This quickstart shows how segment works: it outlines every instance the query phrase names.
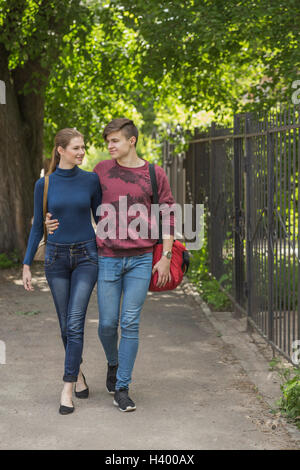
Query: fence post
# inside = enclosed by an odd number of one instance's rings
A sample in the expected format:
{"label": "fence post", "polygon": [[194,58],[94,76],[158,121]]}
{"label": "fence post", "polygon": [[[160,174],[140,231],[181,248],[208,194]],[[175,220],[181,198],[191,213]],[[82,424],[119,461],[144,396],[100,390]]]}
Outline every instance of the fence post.
{"label": "fence post", "polygon": [[[242,138],[234,138],[234,249],[235,277],[234,281],[235,285],[235,298],[238,304],[244,306],[244,251],[243,244],[242,221],[243,223],[242,214],[242,201],[243,197],[242,190],[242,155],[243,145]],[[234,135],[241,134],[241,115],[234,115]],[[235,309],[235,313],[237,314],[239,310]]]}
{"label": "fence post", "polygon": [[274,221],[274,139],[273,135],[268,130],[268,120],[266,120],[267,130],[267,147],[268,189],[267,193],[268,221],[268,340],[273,341],[273,336],[274,329],[273,324],[274,320],[273,303],[274,277],[274,254],[273,243]]}
{"label": "fence post", "polygon": [[225,221],[226,221],[225,206],[225,191],[226,169],[226,157],[225,140],[221,139],[213,139],[220,137],[227,132],[225,129],[217,129],[216,123],[213,122],[211,126],[210,135],[212,138],[210,148],[210,181],[209,204],[209,208],[210,216],[209,221],[210,231],[209,236],[211,245],[209,251],[210,267],[210,271],[217,280],[224,274],[223,253],[223,247],[226,236],[225,232],[226,228]]}
{"label": "fence post", "polygon": [[[218,197],[220,189],[220,173],[217,166],[221,164],[218,160],[218,150],[216,141],[212,140],[210,150],[210,176],[209,209],[210,214],[209,219],[208,243],[209,251],[209,263],[210,271],[216,279],[219,279],[222,274],[222,248],[223,244],[222,235],[220,228],[219,211],[219,197]],[[216,125],[213,121],[210,130],[210,137],[217,137]]]}
{"label": "fence post", "polygon": [[[298,250],[297,251],[298,255],[297,258],[297,269],[298,275],[297,280],[298,278],[297,286],[298,284],[297,295],[297,339],[300,340],[300,283],[299,279],[300,275],[300,234],[300,197],[298,196],[298,203],[297,205],[298,213],[297,230],[295,226],[297,237],[297,246]],[[299,196],[300,194],[300,146],[298,142],[298,155],[297,154],[298,162],[298,179],[297,184],[298,194]],[[298,141],[299,143],[300,141],[300,128],[298,131]]]}
{"label": "fence post", "polygon": [[251,201],[251,197],[253,197],[253,173],[252,162],[253,158],[251,137],[246,136],[251,133],[251,113],[245,113],[245,159],[246,187],[246,208],[245,210],[246,214],[245,218],[246,226],[246,262],[247,270],[246,268],[247,276],[246,286],[247,304],[247,313],[249,318],[253,316],[253,268],[252,264],[253,258],[252,233],[252,224],[251,224],[253,215],[251,209],[252,205]]}

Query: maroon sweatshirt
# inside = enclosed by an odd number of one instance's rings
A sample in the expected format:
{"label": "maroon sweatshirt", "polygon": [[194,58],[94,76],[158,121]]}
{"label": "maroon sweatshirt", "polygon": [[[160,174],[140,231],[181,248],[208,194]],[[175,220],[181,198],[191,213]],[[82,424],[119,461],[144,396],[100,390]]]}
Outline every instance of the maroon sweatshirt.
{"label": "maroon sweatshirt", "polygon": [[[97,234],[98,255],[112,257],[136,256],[153,251],[153,246],[157,242],[158,232],[155,216],[151,213],[152,189],[149,171],[149,164],[146,160],[144,166],[136,168],[130,168],[119,165],[117,161],[113,159],[99,162],[93,170],[99,175],[102,192],[102,203],[101,208],[103,212],[99,219],[97,227]],[[174,213],[170,213],[169,207],[175,203],[167,177],[163,169],[155,164],[155,172],[157,181],[159,204],[165,204],[161,211],[163,218],[163,230],[167,227],[170,234],[174,235]],[[142,209],[135,205],[142,204]],[[105,205],[110,204],[110,208]]]}

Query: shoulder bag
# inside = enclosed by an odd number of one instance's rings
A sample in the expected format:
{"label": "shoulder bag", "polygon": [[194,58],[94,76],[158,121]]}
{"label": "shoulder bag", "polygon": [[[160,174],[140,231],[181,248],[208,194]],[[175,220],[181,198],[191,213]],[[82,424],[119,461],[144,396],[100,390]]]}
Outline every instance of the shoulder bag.
{"label": "shoulder bag", "polygon": [[[168,281],[164,287],[157,287],[158,273],[157,271],[152,275],[149,288],[150,291],[166,291],[175,289],[182,281],[183,275],[187,272],[189,265],[189,254],[185,246],[179,240],[174,240],[172,248],[172,255],[170,264],[171,282]],[[159,238],[153,249],[153,267],[161,259],[163,250],[162,228],[161,215],[159,216]],[[149,170],[152,188],[153,196],[152,200],[154,204],[158,204],[158,194],[157,183],[154,164],[149,164]]]}

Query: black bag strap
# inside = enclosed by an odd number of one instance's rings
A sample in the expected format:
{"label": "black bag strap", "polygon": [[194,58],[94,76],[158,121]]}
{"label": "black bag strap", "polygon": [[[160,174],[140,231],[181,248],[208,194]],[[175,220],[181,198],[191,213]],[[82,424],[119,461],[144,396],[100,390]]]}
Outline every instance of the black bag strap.
{"label": "black bag strap", "polygon": [[151,182],[153,195],[153,203],[155,204],[159,204],[158,197],[157,180],[156,179],[155,168],[153,163],[150,163],[149,166],[149,170]]}
{"label": "black bag strap", "polygon": [[[159,204],[158,191],[156,175],[155,171],[155,167],[153,163],[149,163],[149,172],[151,181],[152,189],[153,197],[152,195],[152,200],[153,204]],[[162,231],[161,214],[159,214],[159,238],[158,243],[162,244]]]}
{"label": "black bag strap", "polygon": [[186,274],[189,268],[190,262],[190,257],[188,251],[183,251],[183,260],[181,268],[184,273]]}

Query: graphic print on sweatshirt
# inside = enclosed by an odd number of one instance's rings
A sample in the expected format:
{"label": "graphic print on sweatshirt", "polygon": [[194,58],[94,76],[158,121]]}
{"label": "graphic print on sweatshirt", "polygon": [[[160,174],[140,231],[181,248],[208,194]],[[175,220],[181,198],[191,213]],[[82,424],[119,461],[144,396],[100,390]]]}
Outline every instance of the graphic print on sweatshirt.
{"label": "graphic print on sweatshirt", "polygon": [[[102,213],[99,219],[97,230],[97,242],[99,249],[99,253],[105,256],[134,256],[133,252],[139,254],[152,251],[153,246],[158,238],[151,238],[151,233],[157,233],[157,226],[154,215],[151,216],[151,207],[152,189],[149,171],[149,163],[145,162],[143,166],[135,168],[122,167],[114,160],[106,160],[99,163],[93,170],[98,174],[102,190]],[[156,173],[160,204],[172,205],[174,201],[167,178],[163,169],[156,165]]]}

